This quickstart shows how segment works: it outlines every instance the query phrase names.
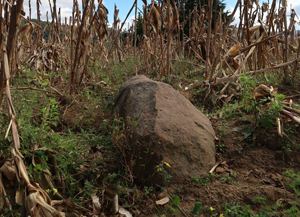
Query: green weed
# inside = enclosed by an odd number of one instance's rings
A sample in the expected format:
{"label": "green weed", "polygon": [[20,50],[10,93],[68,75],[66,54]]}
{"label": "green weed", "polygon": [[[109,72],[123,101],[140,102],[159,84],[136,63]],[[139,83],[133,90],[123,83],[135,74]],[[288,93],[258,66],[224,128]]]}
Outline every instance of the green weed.
{"label": "green weed", "polygon": [[162,176],[163,179],[166,184],[166,185],[170,184],[172,177],[168,172],[167,169],[168,168],[170,167],[169,163],[162,161],[161,163],[156,166],[154,167],[156,168],[154,168],[159,175]]}
{"label": "green weed", "polygon": [[226,217],[247,217],[252,216],[250,205],[247,205],[243,206],[238,203],[230,201],[229,204],[222,204],[222,209],[224,210],[224,214],[222,214]]}
{"label": "green weed", "polygon": [[260,101],[260,105],[264,104],[266,102],[270,101],[268,108],[263,110],[259,107],[257,107],[258,113],[259,111],[259,116],[257,117],[258,121],[257,123],[266,129],[270,129],[276,126],[277,125],[276,118],[281,116],[280,112],[283,110],[283,106],[281,103],[284,99],[285,96],[283,95],[274,94],[274,96],[276,99],[277,100],[272,100],[268,98],[265,99]]}
{"label": "green weed", "polygon": [[263,197],[259,196],[256,196],[252,201],[255,203],[260,203],[264,205],[266,205],[266,203],[267,199]]}
{"label": "green weed", "polygon": [[192,211],[191,209],[191,214],[194,215],[192,216],[199,215],[202,209],[202,203],[198,201],[194,204],[196,205],[194,207]]}
{"label": "green weed", "polygon": [[197,184],[199,184],[204,186],[208,183],[212,182],[212,181],[214,178],[214,174],[207,174],[206,177],[201,179],[196,177],[192,177],[192,178],[191,180],[195,182]]}
{"label": "green weed", "polygon": [[219,181],[224,182],[228,184],[231,184],[240,185],[240,183],[235,181],[235,179],[238,174],[237,172],[233,172],[232,174],[227,174],[219,179]]}
{"label": "green weed", "polygon": [[288,209],[283,211],[284,214],[290,217],[296,217],[300,216],[300,214],[299,203],[298,206],[296,202],[291,202],[290,205],[291,203],[291,207]]}
{"label": "green weed", "polygon": [[255,102],[252,100],[251,102],[251,100],[253,97],[253,91],[255,87],[255,82],[253,76],[242,76],[240,77],[241,85],[241,96],[242,94],[241,100],[240,102],[244,110],[249,113],[254,111],[255,106]]}
{"label": "green weed", "polygon": [[300,172],[296,173],[295,174],[294,169],[290,169],[286,171],[281,175],[283,176],[284,184],[287,186],[288,190],[292,191],[294,193],[298,196],[300,196]]}
{"label": "green weed", "polygon": [[226,147],[225,145],[220,145],[216,144],[216,151],[220,153],[225,153]]}

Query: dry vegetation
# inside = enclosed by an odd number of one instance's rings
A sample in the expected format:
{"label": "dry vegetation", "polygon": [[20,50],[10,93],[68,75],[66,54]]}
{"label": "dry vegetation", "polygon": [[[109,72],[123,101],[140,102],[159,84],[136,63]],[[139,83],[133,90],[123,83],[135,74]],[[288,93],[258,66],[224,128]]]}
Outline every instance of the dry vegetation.
{"label": "dry vegetation", "polygon": [[[102,156],[109,151],[99,152],[103,147],[91,145],[91,152],[87,154],[85,149],[73,147],[86,162],[78,163],[77,174],[69,164],[65,172],[70,172],[70,176],[55,168],[58,162],[52,149],[43,146],[41,140],[30,141],[28,147],[20,151],[20,137],[24,144],[27,138],[17,117],[26,110],[26,103],[16,110],[14,100],[20,103],[26,94],[15,97],[14,92],[28,90],[35,91],[37,95],[30,98],[32,102],[44,100],[47,105],[39,104],[36,111],[27,118],[38,124],[41,131],[48,130],[57,142],[55,135],[74,136],[82,134],[81,128],[88,128],[92,126],[82,120],[95,119],[91,124],[96,130],[90,134],[85,131],[86,141],[96,133],[100,134],[109,129],[115,143],[125,142],[121,131],[116,131],[116,126],[123,126],[117,120],[104,126],[101,122],[112,117],[110,113],[105,111],[106,105],[99,105],[101,109],[88,107],[94,103],[90,97],[95,97],[100,89],[104,99],[112,98],[119,84],[130,76],[137,74],[145,74],[154,79],[160,79],[170,83],[196,104],[201,100],[203,111],[209,113],[218,135],[217,150],[222,152],[216,158],[223,162],[216,170],[221,174],[228,171],[226,183],[235,178],[236,173],[228,169],[228,160],[237,159],[237,151],[244,139],[235,134],[238,142],[229,139],[228,132],[241,130],[233,127],[233,121],[228,121],[230,130],[224,130],[221,119],[226,113],[240,111],[249,116],[258,114],[247,113],[247,108],[260,99],[270,98],[271,105],[265,100],[262,111],[275,106],[274,110],[278,109],[277,113],[273,115],[277,140],[283,137],[291,143],[290,150],[297,152],[299,125],[290,129],[294,134],[290,135],[285,129],[289,124],[283,116],[287,116],[296,123],[300,123],[300,112],[296,103],[300,93],[295,86],[299,81],[300,42],[296,30],[296,13],[292,10],[288,23],[286,12],[286,0],[278,2],[273,0],[270,7],[265,3],[260,6],[258,1],[246,1],[238,0],[230,19],[226,21],[221,12],[213,14],[213,0],[207,5],[194,8],[183,22],[179,22],[179,10],[185,7],[180,0],[144,2],[142,9],[137,8],[135,1],[122,24],[118,16],[119,10],[115,7],[113,25],[108,29],[107,10],[100,0],[96,5],[94,0],[82,0],[82,11],[77,0],[73,4],[72,17],[63,20],[55,1],[49,1],[50,17],[45,28],[41,28],[39,15],[36,23],[31,22],[31,12],[27,18],[23,9],[23,0],[0,1],[0,17],[3,17],[0,27],[1,52],[0,103],[4,118],[1,122],[5,150],[0,150],[0,214],[4,216],[20,215],[43,216],[63,216],[72,213],[76,216],[106,216],[118,213],[118,195],[122,194],[127,199],[121,203],[137,216],[149,211],[171,216],[176,212],[175,208],[181,211],[176,215],[191,216],[190,211],[196,202],[181,202],[187,209],[182,209],[174,199],[172,207],[164,210],[157,203],[163,196],[151,196],[153,188],[149,187],[137,189],[132,182],[123,177],[132,191],[121,189],[120,185],[110,181],[114,179],[113,169],[108,166],[114,160]],[[134,9],[136,17],[139,9],[143,14],[143,35],[140,39],[133,24],[125,35],[122,30],[129,15]],[[218,198],[218,194],[212,190],[209,198],[202,202],[208,206],[214,206],[220,214],[227,211],[222,210],[221,203],[227,203],[228,194]],[[251,95],[255,86],[247,78],[263,83],[271,84],[270,78],[285,85],[277,92],[289,95],[284,98],[273,97],[276,89],[261,85],[254,90],[255,96]],[[247,166],[246,160],[244,170],[238,170],[238,162],[231,167],[245,175],[255,174],[256,180],[261,175],[257,170]],[[194,185],[189,182],[185,186],[185,193],[198,198],[203,197],[195,192],[206,194],[208,190],[192,190]],[[111,71],[121,63],[123,67],[131,63],[130,70],[124,70],[124,74],[98,74]],[[241,10],[239,26],[230,26],[237,9]],[[106,169],[99,170],[95,159],[106,158]],[[178,65],[193,69],[185,79],[177,70],[186,70]],[[214,177],[202,179],[195,178],[197,184],[210,183]],[[88,177],[95,180],[96,192],[88,192],[93,181],[85,181]],[[283,179],[278,175],[274,178],[279,186],[287,186]],[[235,99],[244,103],[234,108],[229,106]],[[47,27],[50,31],[48,41],[43,40],[43,34]],[[222,184],[214,182],[211,188],[228,188]],[[232,197],[240,198],[238,193],[241,189],[232,189]],[[87,175],[87,168],[95,169],[96,176]],[[183,34],[184,25],[189,25],[189,37]],[[214,216],[214,209],[208,209],[203,215]],[[252,155],[257,155],[261,164],[261,148]],[[238,145],[228,147],[226,152],[222,149],[231,142]],[[91,114],[87,115],[78,112],[88,108]],[[253,144],[259,136],[266,136],[253,133]],[[257,214],[260,207],[256,206],[250,214]],[[74,199],[84,191],[81,202]],[[46,133],[42,137],[54,146]],[[70,191],[72,185],[79,185],[75,192]],[[60,112],[61,122],[55,118],[56,112]],[[264,149],[264,156],[271,156],[270,151]],[[85,88],[89,88],[90,95],[86,96]],[[245,180],[241,178],[238,182],[247,185]],[[36,1],[38,16],[40,1]],[[42,158],[37,156],[36,152],[43,152]],[[299,205],[290,204],[288,208],[293,207],[299,208]],[[246,93],[251,93],[248,99],[243,98]],[[271,199],[272,203],[278,203],[279,199]],[[123,215],[131,216],[122,208]],[[253,188],[254,196],[260,193]],[[226,216],[251,216],[237,214],[231,215]],[[51,159],[50,167],[44,165]],[[292,168],[284,165],[281,170]],[[21,26],[21,20],[25,20],[25,25]],[[51,96],[54,101],[44,99]],[[39,176],[32,175],[39,170]],[[278,174],[273,163],[272,169]],[[293,174],[286,175],[292,180]],[[64,151],[61,146],[56,151]],[[284,195],[281,190],[276,195]],[[287,198],[292,199],[289,191]],[[116,185],[107,187],[107,183]],[[62,186],[57,193],[57,186]],[[68,127],[75,131],[70,133]],[[248,153],[249,161],[253,160]],[[138,205],[133,206],[135,199]],[[243,127],[240,123],[235,127]],[[61,200],[67,196],[69,200]],[[28,82],[22,83],[22,78]],[[215,199],[221,200],[216,204]],[[19,131],[24,132],[21,137]],[[214,106],[221,109],[217,111]]]}

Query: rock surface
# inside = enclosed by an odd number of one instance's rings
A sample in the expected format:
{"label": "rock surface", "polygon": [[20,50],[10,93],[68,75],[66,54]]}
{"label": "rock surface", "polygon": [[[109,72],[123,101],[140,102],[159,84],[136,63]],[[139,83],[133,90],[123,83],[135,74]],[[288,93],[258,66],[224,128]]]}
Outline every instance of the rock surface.
{"label": "rock surface", "polygon": [[215,163],[215,142],[214,144],[215,133],[208,118],[195,107],[184,97],[169,85],[161,82],[157,82],[149,79],[145,76],[140,75],[132,78],[122,85],[116,98],[115,105],[119,114],[133,130],[133,136],[130,143],[132,147],[132,151],[131,156],[135,156],[133,173],[137,181],[148,182],[159,184],[164,183],[163,177],[154,168],[163,162],[167,162],[171,167],[168,169],[165,163],[164,166],[172,177],[171,183],[182,183],[185,179],[189,179],[194,176],[197,177],[208,173]]}

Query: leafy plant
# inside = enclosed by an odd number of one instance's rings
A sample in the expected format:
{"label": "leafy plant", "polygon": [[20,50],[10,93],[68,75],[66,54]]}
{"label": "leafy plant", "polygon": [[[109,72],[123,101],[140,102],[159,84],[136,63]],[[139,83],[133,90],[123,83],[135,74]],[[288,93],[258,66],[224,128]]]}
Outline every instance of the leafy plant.
{"label": "leafy plant", "polygon": [[240,185],[240,183],[235,181],[234,179],[235,179],[238,173],[236,172],[231,173],[233,174],[227,174],[219,179],[219,181],[228,183],[229,184],[233,184]]}
{"label": "leafy plant", "polygon": [[277,100],[272,100],[269,98],[264,99],[260,101],[261,106],[263,103],[270,101],[267,109],[262,109],[259,107],[257,107],[257,109],[260,113],[259,117],[258,118],[258,123],[262,125],[261,126],[267,129],[271,129],[272,127],[276,126],[277,122],[276,123],[276,118],[281,116],[280,113],[283,109],[282,101],[284,100],[285,96],[286,95],[282,95],[274,94],[274,96],[276,99]]}
{"label": "leafy plant", "polygon": [[173,205],[178,206],[180,204],[180,200],[178,196],[176,194],[173,199]]}
{"label": "leafy plant", "polygon": [[42,111],[42,118],[41,129],[45,129],[46,127],[46,130],[50,129],[50,127],[55,127],[57,126],[57,122],[59,119],[59,113],[60,115],[58,108],[59,105],[55,98],[50,98],[47,106],[43,108],[42,107],[41,113]]}
{"label": "leafy plant", "polygon": [[300,194],[300,172],[296,173],[295,174],[294,169],[291,169],[286,171],[282,174],[283,176],[284,183],[290,191],[294,192],[295,194],[299,196]]}
{"label": "leafy plant", "polygon": [[171,213],[172,216],[178,214],[180,212],[178,208],[175,208],[169,205],[167,205],[168,208],[172,214]]}
{"label": "leafy plant", "polygon": [[[11,210],[7,208],[6,208],[1,216],[4,217],[9,217],[13,216],[16,217],[20,217],[21,215],[21,213],[17,213],[17,211],[15,210]],[[1,210],[3,208],[1,207],[0,207]]]}
{"label": "leafy plant", "polygon": [[152,186],[148,187],[149,186],[144,186],[144,189],[145,195],[149,195],[153,192],[154,188]]}
{"label": "leafy plant", "polygon": [[207,206],[205,209],[206,216],[213,217],[219,216],[218,215],[218,213],[213,213],[215,209],[215,208]]}
{"label": "leafy plant", "polygon": [[256,196],[252,201],[255,203],[260,203],[264,205],[266,205],[266,203],[267,199],[263,197],[259,196]]}
{"label": "leafy plant", "polygon": [[292,205],[289,209],[283,211],[283,213],[290,217],[296,217],[300,216],[300,209],[298,207],[296,202],[291,202],[291,206]]}
{"label": "leafy plant", "polygon": [[216,144],[216,151],[222,153],[224,153],[226,148],[226,146],[221,144],[221,145]]}
{"label": "leafy plant", "polygon": [[225,130],[220,130],[220,134],[221,138],[222,138],[228,135],[228,132]]}
{"label": "leafy plant", "polygon": [[199,215],[202,209],[202,203],[198,201],[199,202],[196,202],[194,207],[192,211],[191,209],[191,213],[194,215]]}
{"label": "leafy plant", "polygon": [[205,186],[207,182],[208,183],[211,182],[214,178],[214,174],[207,174],[206,177],[201,179],[196,177],[192,177],[191,181],[192,180],[193,181],[197,184],[199,184]]}
{"label": "leafy plant", "polygon": [[229,204],[222,204],[222,207],[224,211],[224,216],[233,217],[247,217],[252,216],[250,205],[241,206],[239,203],[232,202],[230,199]]}
{"label": "leafy plant", "polygon": [[235,103],[231,103],[223,106],[220,110],[219,115],[223,117],[225,118],[223,119],[229,119],[233,117],[235,117],[239,115],[240,115],[241,111],[240,113],[240,105],[238,101],[233,102]]}
{"label": "leafy plant", "polygon": [[163,179],[167,185],[168,184],[172,181],[171,180],[172,176],[170,175],[166,169],[170,167],[169,163],[162,161],[161,163],[156,166],[154,167],[156,168],[154,168],[159,175],[163,177]]}
{"label": "leafy plant", "polygon": [[178,207],[180,203],[180,199],[176,194],[173,198],[173,206],[175,206],[175,208],[169,205],[167,205],[168,208],[171,212],[173,216],[174,215],[180,212],[178,208]]}
{"label": "leafy plant", "polygon": [[241,100],[240,102],[242,106],[246,112],[253,112],[255,107],[255,102],[250,100],[253,96],[253,91],[255,86],[255,82],[254,81],[253,76],[242,76],[240,77],[241,85]]}

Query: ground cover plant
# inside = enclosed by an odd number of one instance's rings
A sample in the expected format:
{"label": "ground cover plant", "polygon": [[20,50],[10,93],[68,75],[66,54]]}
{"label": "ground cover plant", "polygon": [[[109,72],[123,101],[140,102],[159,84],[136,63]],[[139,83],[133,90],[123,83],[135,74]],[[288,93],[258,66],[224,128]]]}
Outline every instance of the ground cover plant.
{"label": "ground cover plant", "polygon": [[[122,31],[125,21],[120,23],[117,5],[114,12],[114,24],[108,28],[107,10],[101,1],[82,1],[82,7],[74,0],[71,18],[63,21],[54,0],[49,8],[52,21],[41,21],[39,15],[35,18],[24,15],[22,0],[14,1],[0,1],[0,13],[3,18],[0,24],[1,61],[0,100],[0,216],[216,216],[299,216],[300,173],[299,169],[300,159],[299,59],[300,45],[296,28],[296,14],[293,10],[287,23],[286,1],[259,4],[259,1],[244,1],[238,0],[232,14],[225,13],[223,5],[217,1],[166,1],[145,1],[142,8],[137,8],[137,1],[133,1],[131,11],[135,11],[136,23],[127,30]],[[216,134],[217,165],[204,176],[194,177],[180,185],[172,183],[172,177],[167,173],[168,162],[158,162],[155,169],[164,181],[164,185],[145,185],[135,182],[131,169],[133,158],[128,161],[131,151],[128,143],[136,126],[135,122],[128,123],[114,113],[114,100],[122,83],[135,75],[141,74],[169,84],[188,99],[211,120]],[[238,26],[230,25],[239,7],[241,20]],[[37,1],[38,10],[41,1]]]}

